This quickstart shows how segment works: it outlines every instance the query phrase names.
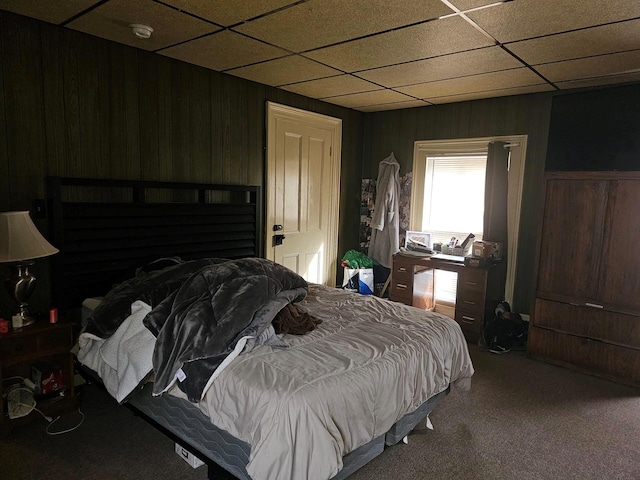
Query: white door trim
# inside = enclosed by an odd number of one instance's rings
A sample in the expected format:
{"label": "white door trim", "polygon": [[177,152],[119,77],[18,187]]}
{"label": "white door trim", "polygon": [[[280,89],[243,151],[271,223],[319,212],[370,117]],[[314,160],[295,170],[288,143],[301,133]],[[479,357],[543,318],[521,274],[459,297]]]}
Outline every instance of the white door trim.
{"label": "white door trim", "polygon": [[273,222],[275,215],[276,196],[275,179],[269,173],[274,171],[276,138],[276,119],[281,118],[324,128],[328,128],[332,130],[330,185],[328,195],[325,196],[330,219],[327,229],[327,237],[326,254],[324,258],[324,283],[330,286],[335,286],[337,267],[337,255],[340,182],[342,120],[324,115],[267,101],[267,151],[266,174],[266,201],[265,236],[265,257],[274,261],[274,250],[272,246]]}

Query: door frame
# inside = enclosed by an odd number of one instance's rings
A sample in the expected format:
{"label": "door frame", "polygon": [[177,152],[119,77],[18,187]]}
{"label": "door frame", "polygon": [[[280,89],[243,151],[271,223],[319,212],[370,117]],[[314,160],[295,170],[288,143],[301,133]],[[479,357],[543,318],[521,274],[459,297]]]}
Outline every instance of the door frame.
{"label": "door frame", "polygon": [[275,200],[276,190],[274,185],[275,179],[269,174],[274,170],[276,142],[276,119],[283,119],[290,120],[321,128],[332,130],[332,142],[330,146],[330,182],[328,195],[324,196],[326,199],[323,208],[328,208],[329,216],[329,223],[327,227],[327,243],[324,258],[324,284],[335,287],[337,269],[340,186],[341,152],[342,120],[337,118],[267,101],[267,152],[265,178],[266,197],[264,233],[265,237],[265,258],[274,260],[274,249],[271,242],[273,219],[275,215]]}

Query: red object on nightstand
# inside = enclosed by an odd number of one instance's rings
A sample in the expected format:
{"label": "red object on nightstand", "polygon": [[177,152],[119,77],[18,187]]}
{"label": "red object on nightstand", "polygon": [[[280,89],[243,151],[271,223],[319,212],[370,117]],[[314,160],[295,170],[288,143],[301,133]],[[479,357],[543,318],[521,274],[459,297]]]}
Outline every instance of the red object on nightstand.
{"label": "red object on nightstand", "polygon": [[3,318],[0,318],[0,334],[5,334],[9,332],[9,322]]}

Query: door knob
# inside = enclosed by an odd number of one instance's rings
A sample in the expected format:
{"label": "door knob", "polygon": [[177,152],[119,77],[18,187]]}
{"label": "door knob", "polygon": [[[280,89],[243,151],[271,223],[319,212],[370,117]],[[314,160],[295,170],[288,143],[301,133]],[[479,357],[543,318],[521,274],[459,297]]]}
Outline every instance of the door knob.
{"label": "door knob", "polygon": [[273,225],[273,231],[279,231],[283,230],[283,225],[278,224],[274,224],[276,225]]}

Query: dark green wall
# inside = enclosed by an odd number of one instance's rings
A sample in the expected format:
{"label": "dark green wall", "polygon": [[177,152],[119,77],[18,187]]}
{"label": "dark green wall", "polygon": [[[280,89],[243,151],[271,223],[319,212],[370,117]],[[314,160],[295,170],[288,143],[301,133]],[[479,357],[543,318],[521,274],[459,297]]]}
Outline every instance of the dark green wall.
{"label": "dark green wall", "polygon": [[[361,180],[364,113],[354,111],[161,56],[6,12],[0,10],[0,211],[31,209],[32,199],[45,197],[45,175],[126,179],[162,180],[265,185],[266,102],[270,101],[342,119],[342,154],[340,216],[338,250],[340,257],[346,250],[358,247],[359,223],[359,196]],[[48,263],[43,259],[34,269],[41,283],[32,300],[32,306],[47,309]],[[8,301],[6,293],[0,289],[0,310]],[[47,232],[46,222],[37,221],[38,227]]]}
{"label": "dark green wall", "polygon": [[366,118],[363,178],[377,178],[378,163],[393,151],[401,167],[401,175],[412,170],[414,141],[468,138],[523,134],[528,135],[518,251],[513,305],[520,313],[529,313],[534,285],[534,250],[536,246],[536,217],[539,198],[539,187],[544,172],[548,130],[552,98],[552,94],[536,94],[482,100],[428,107],[369,114]]}

